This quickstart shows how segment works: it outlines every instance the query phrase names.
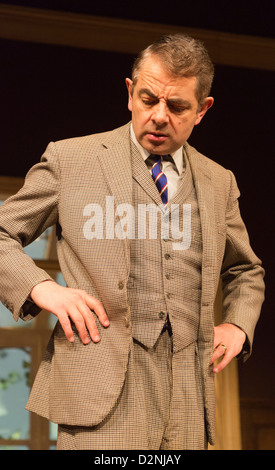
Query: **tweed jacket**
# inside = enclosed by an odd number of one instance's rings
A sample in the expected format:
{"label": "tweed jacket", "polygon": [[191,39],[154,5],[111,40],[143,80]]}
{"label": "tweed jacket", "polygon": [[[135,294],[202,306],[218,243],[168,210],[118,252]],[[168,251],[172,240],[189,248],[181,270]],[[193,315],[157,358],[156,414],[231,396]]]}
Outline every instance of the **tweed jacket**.
{"label": "tweed jacket", "polygon": [[[0,299],[13,314],[16,321],[19,317],[30,321],[40,310],[28,299],[32,286],[51,277],[36,265],[23,251],[22,246],[29,244],[49,226],[57,225],[57,249],[60,266],[68,287],[83,289],[100,300],[103,304],[110,319],[110,327],[105,329],[98,325],[102,340],[97,345],[92,342],[84,346],[76,335],[74,344],[68,342],[59,323],[57,323],[35,381],[27,408],[57,423],[90,426],[100,423],[114,405],[121,391],[127,369],[128,357],[132,339],[131,328],[131,314],[127,294],[127,284],[130,268],[130,240],[126,237],[112,237],[106,228],[106,201],[114,201],[115,208],[122,204],[132,204],[132,186],[129,123],[120,128],[110,132],[70,139],[49,144],[40,162],[29,171],[22,189],[3,204],[0,210]],[[186,143],[185,150],[190,162],[196,189],[201,221],[203,246],[202,261],[202,285],[198,339],[198,350],[203,380],[203,390],[210,443],[214,420],[214,382],[212,369],[209,364],[213,348],[214,302],[220,278],[223,286],[223,321],[234,323],[244,330],[247,336],[246,347],[242,354],[247,358],[251,352],[254,329],[259,316],[264,294],[263,271],[260,261],[251,249],[246,229],[240,215],[238,204],[239,191],[233,174],[213,161],[202,155]],[[102,207],[104,237],[90,238],[89,234],[97,220],[92,218],[95,207]]]}

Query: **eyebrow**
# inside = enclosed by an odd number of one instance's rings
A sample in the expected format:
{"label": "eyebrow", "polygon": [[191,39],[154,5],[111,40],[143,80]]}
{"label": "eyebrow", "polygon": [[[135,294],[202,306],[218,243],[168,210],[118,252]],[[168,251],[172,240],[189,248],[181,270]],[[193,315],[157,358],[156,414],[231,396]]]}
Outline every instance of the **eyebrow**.
{"label": "eyebrow", "polygon": [[152,98],[158,100],[158,97],[152,93],[149,89],[145,88],[141,88],[143,89],[140,89],[138,93],[139,97],[143,94],[146,94]]}
{"label": "eyebrow", "polygon": [[[181,99],[181,98],[174,98],[166,100],[167,104],[174,105],[183,106],[187,108],[189,108],[191,107],[191,103],[189,101]],[[140,97],[144,94],[146,94],[151,98],[157,101],[159,101],[159,99],[153,92],[146,88],[141,88],[138,93],[139,97]]]}

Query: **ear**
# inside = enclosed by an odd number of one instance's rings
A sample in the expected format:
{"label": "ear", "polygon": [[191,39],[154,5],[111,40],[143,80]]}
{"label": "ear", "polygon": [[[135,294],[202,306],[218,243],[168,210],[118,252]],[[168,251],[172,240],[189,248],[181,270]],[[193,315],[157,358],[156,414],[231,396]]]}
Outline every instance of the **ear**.
{"label": "ear", "polygon": [[195,125],[199,124],[204,116],[208,110],[209,109],[213,106],[214,100],[214,98],[212,97],[207,97],[204,102],[200,110],[197,114],[197,118],[195,122]]}
{"label": "ear", "polygon": [[131,79],[127,78],[126,79],[126,84],[128,91],[128,107],[129,111],[132,111],[132,89],[133,83]]}

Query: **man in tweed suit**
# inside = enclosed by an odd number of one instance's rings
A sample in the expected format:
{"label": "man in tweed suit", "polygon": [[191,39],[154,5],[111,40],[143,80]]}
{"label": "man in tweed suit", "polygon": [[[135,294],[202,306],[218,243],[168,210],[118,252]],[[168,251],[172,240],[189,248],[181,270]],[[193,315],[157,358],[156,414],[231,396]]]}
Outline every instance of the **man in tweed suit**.
{"label": "man in tweed suit", "polygon": [[[0,255],[1,262],[0,299],[13,313],[15,319],[31,320],[43,308],[58,316],[58,321],[36,378],[27,408],[59,424],[58,449],[206,449],[207,442],[214,443],[214,372],[220,372],[235,356],[242,355],[245,359],[250,355],[254,331],[264,297],[263,268],[250,246],[248,236],[238,208],[239,193],[233,174],[199,153],[186,142],[214,101],[209,95],[214,67],[201,43],[185,36],[176,35],[162,38],[141,53],[134,65],[132,79],[126,79],[132,123],[110,132],[51,143],[39,163],[31,169],[21,190],[2,205],[0,215]],[[54,223],[57,227],[57,246],[59,261],[67,286],[60,287],[24,253],[22,248]],[[164,156],[159,169],[167,178],[169,203],[165,206],[151,175],[156,156]],[[223,324],[214,327],[213,307],[220,277],[223,285]],[[148,232],[152,213],[155,217],[154,236]],[[217,366],[212,365],[219,358],[223,358]]]}

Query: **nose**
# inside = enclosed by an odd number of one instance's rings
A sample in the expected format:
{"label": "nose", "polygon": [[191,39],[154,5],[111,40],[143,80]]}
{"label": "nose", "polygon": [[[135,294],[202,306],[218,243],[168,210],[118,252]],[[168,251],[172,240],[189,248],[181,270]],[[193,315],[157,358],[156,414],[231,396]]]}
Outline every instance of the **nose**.
{"label": "nose", "polygon": [[154,110],[152,115],[152,119],[155,123],[156,125],[160,126],[165,125],[167,124],[169,120],[168,111],[167,107],[166,102],[160,101],[154,106]]}

